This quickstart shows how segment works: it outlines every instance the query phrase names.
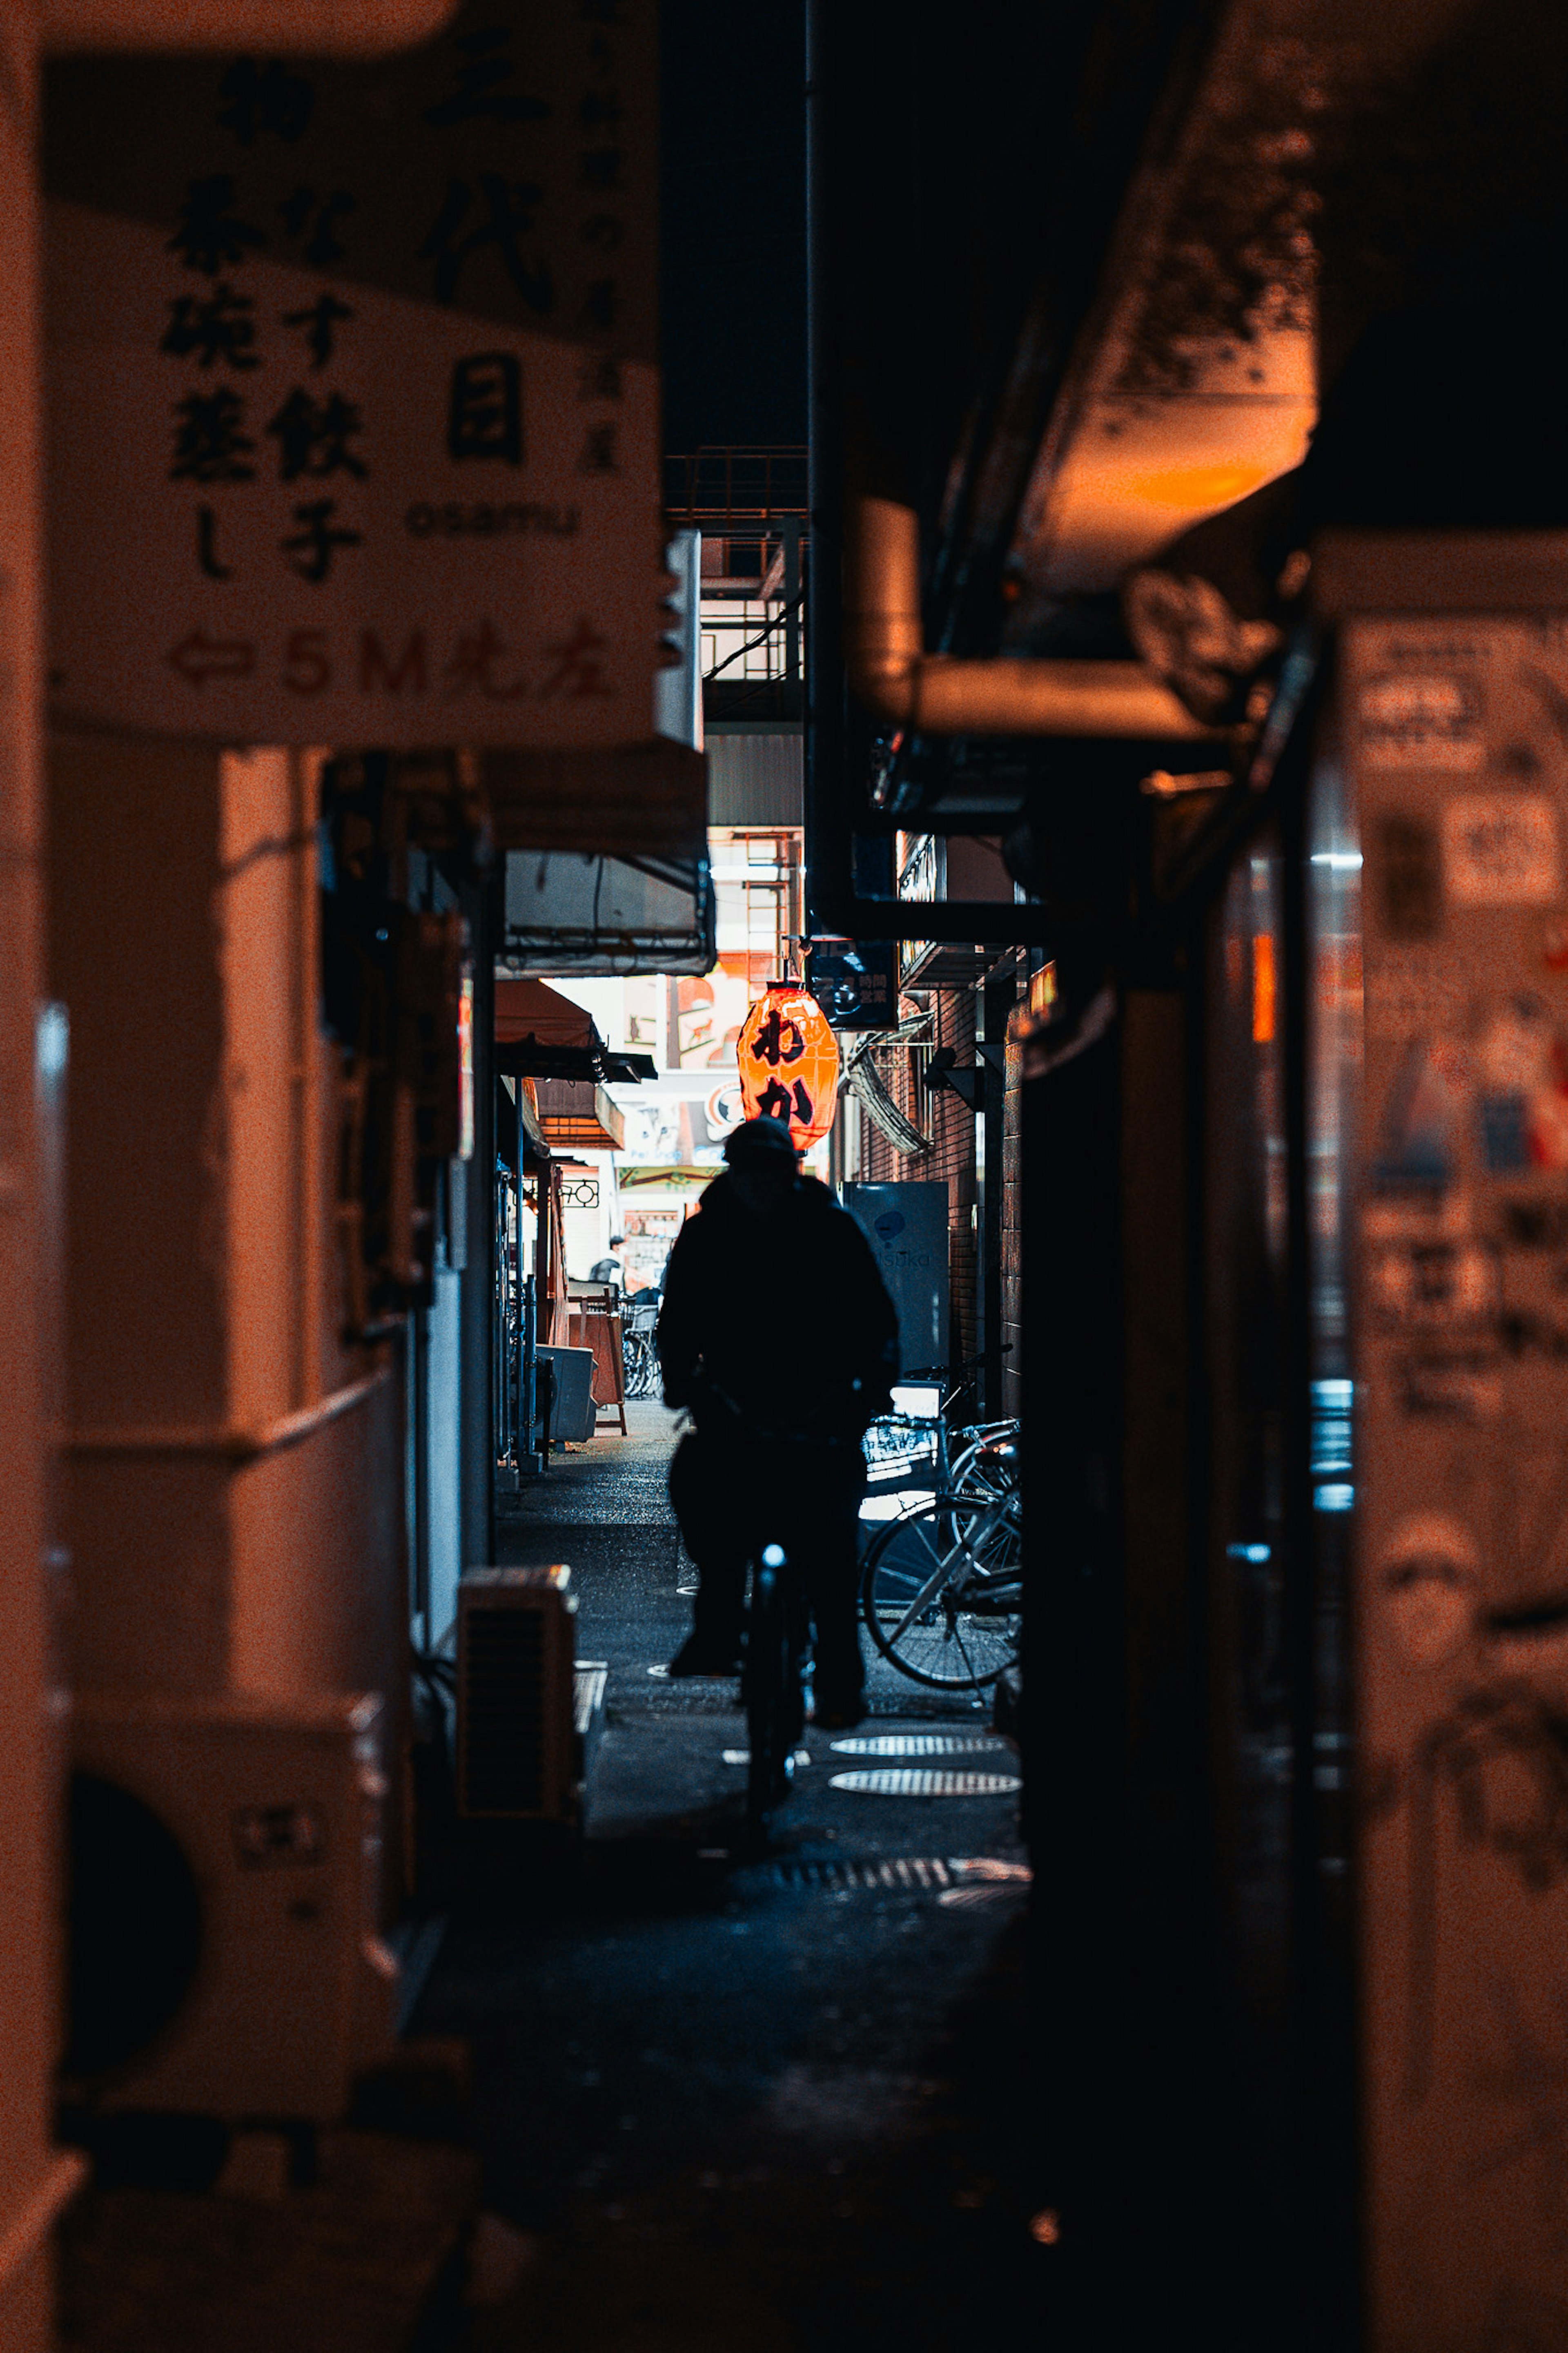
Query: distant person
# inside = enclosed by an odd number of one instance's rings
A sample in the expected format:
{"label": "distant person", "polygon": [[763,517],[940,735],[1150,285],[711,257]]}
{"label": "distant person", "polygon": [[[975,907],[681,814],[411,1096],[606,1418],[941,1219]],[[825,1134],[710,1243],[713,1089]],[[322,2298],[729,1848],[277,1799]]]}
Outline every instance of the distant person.
{"label": "distant person", "polygon": [[669,1491],[687,1549],[700,1572],[692,1633],[670,1664],[671,1675],[728,1675],[739,1670],[746,1563],[763,1544],[778,1542],[801,1574],[816,1623],[816,1720],[826,1728],[848,1729],[862,1719],[864,1674],[856,1619],[858,1576],[858,1509],[868,1478],[861,1443],[868,1421],[888,1409],[898,1370],[897,1315],[860,1229],[821,1183],[802,1174],[787,1124],[762,1116],[735,1129],[725,1145],[726,1171],[705,1189],[699,1212],[683,1225],[668,1261],[657,1339],[667,1405],[690,1407],[697,1429],[682,1440],[670,1466]]}
{"label": "distant person", "polygon": [[[625,1288],[625,1271],[623,1260],[614,1255],[607,1255],[595,1261],[589,1271],[589,1282]],[[611,1253],[618,1252],[624,1249],[625,1238],[622,1234],[611,1237],[609,1248]]]}

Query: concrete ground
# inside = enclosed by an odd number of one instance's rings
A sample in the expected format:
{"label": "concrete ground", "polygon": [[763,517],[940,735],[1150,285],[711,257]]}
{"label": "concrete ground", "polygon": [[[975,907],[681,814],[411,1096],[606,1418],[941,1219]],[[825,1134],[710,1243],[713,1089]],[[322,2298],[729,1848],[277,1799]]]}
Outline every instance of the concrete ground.
{"label": "concrete ground", "polygon": [[[658,1673],[687,1630],[689,1578],[663,1490],[674,1417],[647,1404],[631,1408],[631,1436],[602,1437],[503,1504],[502,1562],[570,1561],[580,1599],[578,1656],[609,1662],[609,1704],[580,1870],[525,1887],[489,1916],[455,1916],[415,2022],[416,2031],[470,2042],[486,2203],[510,2231],[464,2341],[491,2353],[828,2353],[880,2342],[931,2353],[999,2335],[1016,2348],[1038,2344],[1050,2253],[1030,2234],[1032,2166],[1023,2110],[1022,1943],[1027,1891],[1016,1827],[1016,1760],[967,1697],[922,1692],[878,1662],[870,1677],[871,1716],[858,1737],[959,1742],[955,1752],[898,1761],[846,1752],[807,1727],[805,1765],[766,1856],[747,1857],[740,1836],[744,1728],[729,1683],[673,1683]],[[876,1795],[832,1785],[838,1773],[900,1762],[982,1773],[998,1785],[967,1796]]]}

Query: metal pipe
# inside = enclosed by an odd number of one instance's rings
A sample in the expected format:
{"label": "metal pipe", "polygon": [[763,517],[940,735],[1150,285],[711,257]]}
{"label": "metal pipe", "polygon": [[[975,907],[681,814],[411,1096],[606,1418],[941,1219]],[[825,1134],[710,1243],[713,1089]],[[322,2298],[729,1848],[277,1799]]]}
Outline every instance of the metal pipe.
{"label": "metal pipe", "polygon": [[839,632],[843,567],[839,534],[843,477],[839,253],[835,237],[837,164],[829,112],[835,68],[847,28],[833,0],[806,0],[805,136],[807,174],[807,329],[809,538],[805,608],[804,860],[807,889],[806,931],[837,931],[865,939],[886,936],[858,926],[846,772],[845,693]]}
{"label": "metal pipe", "polygon": [[1089,659],[964,659],[925,652],[920,594],[918,519],[913,509],[879,497],[853,496],[845,502],[843,647],[848,680],[858,697],[877,717],[926,734],[1033,735],[1184,743],[1221,741],[1140,662]]}

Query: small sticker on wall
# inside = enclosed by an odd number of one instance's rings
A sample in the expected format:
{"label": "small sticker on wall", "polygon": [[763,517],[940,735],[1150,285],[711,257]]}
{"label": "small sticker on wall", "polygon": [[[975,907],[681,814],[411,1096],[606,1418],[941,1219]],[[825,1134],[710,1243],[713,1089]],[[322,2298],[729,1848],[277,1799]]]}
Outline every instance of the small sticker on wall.
{"label": "small sticker on wall", "polygon": [[1443,857],[1447,896],[1452,903],[1477,907],[1551,904],[1561,895],[1561,871],[1555,808],[1547,795],[1515,793],[1464,793],[1450,797],[1442,812]]}
{"label": "small sticker on wall", "polygon": [[1418,1513],[1401,1521],[1386,1545],[1380,1566],[1385,1612],[1396,1646],[1414,1667],[1429,1670],[1441,1664],[1464,1644],[1472,1630],[1480,1557],[1466,1528],[1446,1513]]}
{"label": "small sticker on wall", "polygon": [[1479,694],[1471,681],[1450,674],[1430,672],[1384,675],[1367,680],[1359,696],[1358,715],[1363,759],[1372,766],[1469,769],[1480,766],[1485,750]]}

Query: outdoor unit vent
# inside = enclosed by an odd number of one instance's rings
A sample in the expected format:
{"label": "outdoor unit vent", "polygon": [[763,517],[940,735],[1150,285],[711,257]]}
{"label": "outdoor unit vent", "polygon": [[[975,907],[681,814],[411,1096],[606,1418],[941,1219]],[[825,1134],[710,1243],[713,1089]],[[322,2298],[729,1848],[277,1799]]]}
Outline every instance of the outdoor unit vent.
{"label": "outdoor unit vent", "polygon": [[574,1737],[574,1597],[569,1593],[570,1568],[561,1566],[526,1569],[476,1568],[464,1576],[459,1589],[458,1639],[457,1783],[458,1813],[468,1819],[555,1821],[573,1818],[578,1796],[578,1744]]}
{"label": "outdoor unit vent", "polygon": [[83,1694],[74,1703],[68,1858],[67,2083],[106,2108],[331,2122],[345,2112],[354,2073],[392,2047],[397,1963],[375,1936],[384,1781],[378,1765],[379,1699],[335,1696],[280,1703],[258,1698]]}

